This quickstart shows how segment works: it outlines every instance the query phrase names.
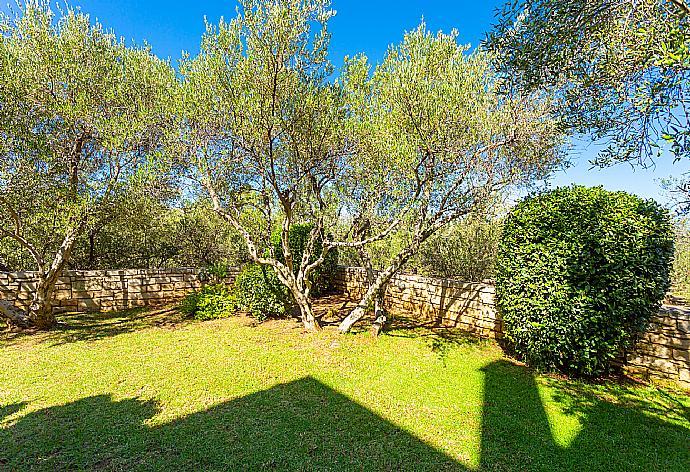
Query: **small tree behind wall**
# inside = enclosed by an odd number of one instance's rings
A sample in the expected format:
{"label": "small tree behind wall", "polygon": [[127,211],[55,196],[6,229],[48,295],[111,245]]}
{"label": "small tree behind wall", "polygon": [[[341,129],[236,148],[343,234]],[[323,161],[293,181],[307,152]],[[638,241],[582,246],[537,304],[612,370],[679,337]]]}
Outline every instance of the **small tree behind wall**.
{"label": "small tree behind wall", "polygon": [[130,48],[84,14],[68,7],[60,18],[55,16],[46,2],[27,2],[14,17],[5,15],[0,18],[0,237],[13,239],[30,256],[38,273],[36,288],[28,312],[23,312],[6,303],[0,304],[0,314],[15,326],[49,328],[56,323],[52,310],[52,296],[57,279],[69,259],[78,236],[90,225],[96,223],[103,210],[111,205],[115,194],[125,192],[131,183],[143,183],[152,165],[151,154],[160,143],[166,114],[164,107],[175,88],[175,75],[169,64],[158,59],[147,49]]}
{"label": "small tree behind wall", "polygon": [[[366,186],[368,198],[357,200],[390,219],[396,214],[407,241],[370,283],[367,291],[356,307],[339,326],[344,333],[357,321],[391,278],[420,248],[429,237],[452,222],[480,212],[494,203],[497,193],[544,176],[560,161],[562,137],[551,116],[551,100],[536,94],[524,96],[501,91],[503,83],[491,68],[490,56],[480,51],[468,55],[466,47],[457,43],[457,34],[430,34],[423,23],[418,29],[406,34],[401,45],[390,49],[382,62],[372,72],[366,57],[360,56],[348,62],[343,81],[346,90],[356,148],[351,165],[364,169],[362,184]],[[351,210],[353,215],[372,214],[371,210],[361,208]],[[372,180],[376,185],[365,185]]]}

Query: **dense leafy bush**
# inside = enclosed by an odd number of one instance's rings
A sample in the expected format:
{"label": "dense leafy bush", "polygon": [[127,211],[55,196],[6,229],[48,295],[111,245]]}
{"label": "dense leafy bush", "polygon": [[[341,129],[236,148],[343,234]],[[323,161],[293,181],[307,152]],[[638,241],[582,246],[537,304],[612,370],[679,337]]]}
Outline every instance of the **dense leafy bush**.
{"label": "dense leafy bush", "polygon": [[202,287],[202,289],[186,296],[181,303],[179,309],[183,313],[198,320],[207,320],[227,317],[233,315],[236,309],[235,294],[224,284],[210,284]]}
{"label": "dense leafy bush", "polygon": [[[338,250],[332,249],[326,257],[323,263],[312,272],[310,279],[312,286],[311,295],[317,297],[326,293],[333,289],[333,281],[338,262]],[[295,274],[299,270],[304,251],[308,242],[309,235],[313,227],[309,222],[302,224],[295,224],[290,227],[289,238],[289,246],[293,256],[293,263]],[[281,241],[281,235],[280,231],[275,231],[272,235],[272,241],[277,259],[285,264]],[[320,256],[323,246],[323,237],[318,237],[309,262],[313,262]]]}
{"label": "dense leafy bush", "polygon": [[251,263],[244,266],[236,280],[234,290],[238,308],[248,311],[251,315],[261,321],[269,317],[283,317],[288,316],[293,312],[294,303],[288,289],[280,281],[271,267]]}
{"label": "dense leafy bush", "polygon": [[632,341],[638,331],[644,329],[650,317],[657,309],[669,286],[669,273],[673,247],[672,230],[668,213],[652,200],[643,200],[627,193],[576,186],[553,191],[525,199],[511,211],[505,223],[497,260],[496,280],[498,308],[504,319],[506,333],[516,352],[535,367],[586,375],[596,375],[607,370],[610,360]]}

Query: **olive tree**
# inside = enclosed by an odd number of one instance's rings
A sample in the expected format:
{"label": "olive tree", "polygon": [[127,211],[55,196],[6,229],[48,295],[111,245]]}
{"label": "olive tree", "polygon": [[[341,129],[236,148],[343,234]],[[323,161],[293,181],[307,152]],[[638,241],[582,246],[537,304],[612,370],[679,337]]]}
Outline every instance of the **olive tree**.
{"label": "olive tree", "polygon": [[[348,145],[339,126],[344,115],[341,89],[327,80],[333,69],[326,56],[329,39],[327,23],[332,14],[327,0],[243,0],[234,20],[207,26],[198,57],[184,59],[181,68],[183,83],[183,122],[182,144],[192,176],[204,187],[212,202],[214,211],[241,234],[252,261],[271,267],[290,291],[300,309],[302,320],[307,330],[316,330],[320,327],[311,309],[309,275],[322,263],[331,247],[327,245],[316,255],[317,241],[335,218],[331,187],[344,168]],[[297,223],[311,223],[312,228],[301,260],[294,260],[289,243],[290,228]],[[282,257],[278,257],[271,241],[271,234],[277,225],[280,229]]]}
{"label": "olive tree", "polygon": [[51,304],[56,281],[69,260],[78,236],[88,227],[96,222],[104,208],[111,204],[114,195],[125,192],[131,182],[141,182],[154,166],[153,154],[160,145],[166,118],[165,106],[175,89],[175,75],[169,64],[156,58],[148,48],[129,47],[85,14],[68,7],[56,16],[47,2],[30,1],[23,5],[12,15],[2,15],[0,23],[0,238],[10,238],[30,255],[37,272],[37,282],[29,308],[25,313],[5,302],[0,305],[0,312],[11,324],[21,327],[49,328],[56,323]]}
{"label": "olive tree", "polygon": [[[666,152],[676,159],[690,158],[690,7],[685,0],[576,0],[567,2],[556,0],[521,0],[507,2],[486,42],[487,48],[495,53],[501,72],[525,92],[547,88],[558,96],[560,124],[575,137],[588,136],[603,146],[594,163],[603,166],[624,161],[648,166]],[[690,195],[690,184],[684,179],[677,182],[681,194]]]}
{"label": "olive tree", "polygon": [[346,93],[354,144],[351,166],[366,169],[360,184],[367,191],[368,198],[353,200],[354,205],[361,201],[365,207],[351,210],[354,215],[371,214],[373,207],[379,211],[378,224],[396,223],[397,230],[405,231],[405,242],[370,282],[366,293],[339,327],[344,333],[364,315],[366,310],[396,272],[417,253],[427,239],[454,221],[479,213],[495,202],[497,193],[544,176],[561,160],[562,136],[553,118],[550,97],[537,94],[523,95],[503,90],[504,82],[494,73],[488,53],[480,51],[468,53],[468,48],[457,43],[457,34],[430,34],[424,24],[407,34],[399,46],[390,48],[383,61],[372,70],[366,57],[360,56],[348,61],[342,80]]}

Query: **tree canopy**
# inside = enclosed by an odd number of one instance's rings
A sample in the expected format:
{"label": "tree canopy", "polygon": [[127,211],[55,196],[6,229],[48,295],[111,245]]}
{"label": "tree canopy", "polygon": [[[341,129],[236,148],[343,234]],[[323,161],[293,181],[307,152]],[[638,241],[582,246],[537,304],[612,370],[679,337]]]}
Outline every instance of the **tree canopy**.
{"label": "tree canopy", "polygon": [[622,161],[651,165],[656,158],[668,151],[675,159],[690,158],[690,84],[690,33],[688,28],[690,8],[684,0],[579,0],[564,2],[556,0],[519,0],[507,2],[485,44],[486,48],[495,53],[503,75],[515,86],[527,90],[552,90],[560,100],[559,114],[562,127],[576,135],[587,135],[604,146],[595,162],[603,166]]}
{"label": "tree canopy", "polygon": [[148,186],[147,176],[159,163],[151,154],[159,148],[168,122],[166,107],[175,92],[175,75],[169,64],[155,57],[148,48],[131,47],[78,10],[68,8],[57,17],[46,2],[28,2],[14,15],[3,15],[0,19],[0,189],[0,237],[12,239],[30,255],[39,274],[39,283],[29,316],[23,323],[54,324],[49,302],[56,279],[70,257],[76,240],[88,225],[97,222],[101,214],[112,206],[123,191],[130,186]]}
{"label": "tree canopy", "polygon": [[[331,208],[328,189],[342,167],[347,148],[339,126],[343,115],[342,92],[326,79],[333,70],[327,58],[329,37],[327,22],[333,14],[327,0],[280,0],[270,1],[244,0],[234,20],[207,26],[198,57],[183,61],[181,69],[183,80],[183,148],[187,150],[193,175],[207,191],[215,210],[242,235],[254,262],[271,266],[296,299],[307,329],[318,329],[308,302],[310,288],[309,275],[324,259],[330,247],[326,246],[314,262],[309,263],[318,238],[322,236]],[[312,228],[301,262],[295,261],[289,245],[290,228],[297,222],[311,222]],[[270,236],[277,224],[281,227],[282,259],[277,258]]]}
{"label": "tree canopy", "polygon": [[498,192],[545,177],[561,159],[562,136],[552,116],[550,96],[538,92],[506,94],[501,93],[503,82],[494,72],[489,55],[481,50],[469,54],[467,48],[458,43],[457,32],[430,34],[423,22],[418,28],[406,34],[401,44],[390,48],[383,61],[372,70],[365,55],[348,61],[342,78],[347,97],[350,124],[355,142],[351,163],[357,169],[366,169],[354,179],[367,198],[342,198],[356,207],[354,214],[369,220],[383,218],[406,220],[409,233],[406,243],[391,259],[387,267],[380,272],[355,311],[340,326],[344,332],[361,316],[376,294],[405,263],[418,252],[422,243],[453,221],[478,213],[493,205]]}
{"label": "tree canopy", "polygon": [[[15,323],[48,325],[55,322],[49,305],[57,278],[74,254],[80,264],[97,265],[103,260],[160,260],[172,258],[179,247],[162,237],[168,227],[184,230],[188,216],[194,220],[207,204],[240,237],[251,261],[271,268],[293,296],[307,330],[320,328],[311,308],[313,275],[336,248],[355,248],[366,258],[372,244],[384,244],[395,234],[399,243],[381,274],[342,329],[347,330],[373,298],[430,237],[454,221],[475,215],[491,205],[501,191],[545,177],[562,158],[562,132],[554,118],[551,92],[515,89],[504,94],[507,82],[495,69],[492,54],[482,50],[471,52],[459,42],[457,32],[431,34],[423,23],[374,66],[362,55],[349,59],[340,72],[328,61],[330,5],[329,0],[243,0],[233,19],[207,25],[198,55],[181,60],[179,74],[145,47],[129,46],[80,11],[68,8],[56,16],[46,2],[28,1],[15,16],[2,16],[0,47],[0,234],[30,257],[39,274],[38,288],[27,319],[12,311]],[[192,232],[194,260],[204,261],[207,243],[218,246],[214,239]],[[100,259],[94,248],[112,249],[120,241],[131,241],[121,258]],[[290,246],[290,233],[296,228],[309,228],[298,255]],[[145,224],[145,218],[170,220],[163,228]],[[159,235],[153,245],[140,242],[150,234]],[[204,219],[208,228],[216,228],[218,220]],[[120,220],[119,233],[109,226]]]}

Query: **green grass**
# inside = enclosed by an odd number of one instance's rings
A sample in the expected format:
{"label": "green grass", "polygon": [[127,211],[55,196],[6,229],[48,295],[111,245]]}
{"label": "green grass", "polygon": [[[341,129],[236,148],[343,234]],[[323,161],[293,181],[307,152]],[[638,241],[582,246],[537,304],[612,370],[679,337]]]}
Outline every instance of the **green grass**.
{"label": "green grass", "polygon": [[594,384],[540,376],[504,357],[498,346],[447,331],[403,327],[374,340],[367,332],[340,337],[332,326],[317,334],[305,334],[295,321],[274,321],[256,326],[242,317],[208,322],[185,322],[176,313],[139,311],[105,315],[73,315],[64,319],[66,327],[46,334],[0,336],[0,470],[386,470],[689,471],[690,459],[690,397],[635,383],[606,382]]}

